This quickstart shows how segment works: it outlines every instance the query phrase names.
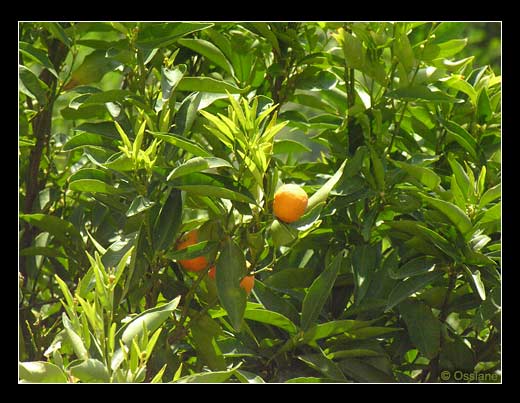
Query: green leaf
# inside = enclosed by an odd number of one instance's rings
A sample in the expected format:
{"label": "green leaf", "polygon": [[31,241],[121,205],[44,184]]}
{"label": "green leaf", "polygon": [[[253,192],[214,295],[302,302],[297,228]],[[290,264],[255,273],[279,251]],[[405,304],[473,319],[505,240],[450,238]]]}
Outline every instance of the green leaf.
{"label": "green leaf", "polygon": [[481,300],[484,301],[486,300],[486,290],[483,282],[481,278],[481,274],[479,270],[474,270],[473,272],[465,265],[463,265],[464,270],[465,274],[468,279],[471,286],[474,290],[476,294],[478,294]]}
{"label": "green leaf", "polygon": [[81,235],[76,227],[72,223],[54,216],[38,213],[34,214],[20,214],[20,218],[28,223],[37,227],[41,230],[51,234],[60,242],[65,245],[69,245],[72,243],[77,243],[83,246],[83,241]]}
{"label": "green leaf", "polygon": [[73,348],[76,355],[79,359],[85,360],[89,358],[88,353],[83,342],[83,341],[73,328],[71,323],[64,312],[62,315],[62,322]]}
{"label": "green leaf", "polygon": [[467,38],[463,39],[455,39],[447,41],[443,43],[437,44],[427,44],[424,48],[422,52],[422,59],[430,61],[434,59],[448,58],[460,52],[466,46],[468,42]]}
{"label": "green leaf", "polygon": [[428,168],[420,166],[414,165],[409,164],[401,161],[390,160],[393,164],[402,169],[406,172],[411,176],[419,180],[420,182],[431,190],[433,190],[437,188],[441,181],[440,177],[432,170]]}
{"label": "green leaf", "polygon": [[345,30],[341,29],[342,32],[339,35],[343,34],[342,38],[338,38],[341,45],[343,49],[346,66],[357,69],[363,69],[365,62],[365,51],[363,47],[362,41],[357,37],[353,35]]}
{"label": "green leaf", "polygon": [[182,223],[182,216],[184,200],[180,191],[176,189],[170,189],[166,199],[158,215],[153,227],[153,243],[155,251],[166,250],[173,246],[174,239],[175,239]]}
{"label": "green leaf", "polygon": [[430,308],[422,302],[409,300],[402,302],[399,306],[399,311],[407,327],[410,339],[420,352],[428,358],[433,359],[439,351],[440,347],[441,327],[441,323],[433,314]]}
{"label": "green leaf", "polygon": [[19,88],[21,92],[30,97],[37,100],[40,105],[45,105],[47,100],[47,96],[48,86],[35,75],[31,70],[24,66],[20,65],[19,68]]}
{"label": "green leaf", "polygon": [[450,135],[456,141],[469,153],[473,160],[478,161],[477,150],[477,143],[473,136],[458,124],[452,121],[443,121],[445,127]]}
{"label": "green leaf", "polygon": [[125,237],[122,237],[116,241],[112,243],[102,256],[101,259],[102,264],[106,267],[115,267],[120,263],[123,258],[132,247],[135,243],[136,237],[136,232]]}
{"label": "green leaf", "polygon": [[469,98],[475,107],[477,103],[477,94],[474,88],[467,81],[463,80],[461,76],[454,75],[443,81],[444,84],[448,86],[464,93],[469,96]]}
{"label": "green leaf", "polygon": [[180,300],[180,295],[166,304],[147,310],[140,314],[129,322],[122,328],[118,332],[116,335],[116,341],[119,335],[121,336],[121,340],[128,346],[135,337],[139,338],[143,333],[143,324],[147,331],[151,333],[161,326],[164,322],[177,307]]}
{"label": "green leaf", "polygon": [[434,90],[424,85],[415,85],[412,86],[400,88],[391,92],[386,95],[391,98],[408,100],[413,102],[422,101],[444,102],[453,103],[463,102],[463,101],[448,95],[443,92],[439,90]]}
{"label": "green leaf", "polygon": [[287,380],[283,383],[325,383],[344,382],[333,379],[326,378],[310,377],[296,377]]}
{"label": "green leaf", "polygon": [[223,167],[232,168],[232,165],[228,162],[220,158],[212,157],[195,157],[190,159],[181,165],[173,169],[170,173],[167,178],[168,181],[188,174],[196,172],[200,172],[209,169],[213,169]]}
{"label": "green leaf", "polygon": [[234,374],[237,379],[242,383],[265,383],[265,382],[262,377],[248,371],[240,370],[236,370]]}
{"label": "green leaf", "polygon": [[191,92],[196,91],[216,93],[226,93],[226,91],[232,94],[239,94],[243,93],[248,89],[243,89],[236,87],[236,86],[225,81],[221,81],[210,77],[189,77],[185,76],[180,82],[176,88],[180,91],[184,91]]}
{"label": "green leaf", "polygon": [[311,285],[314,279],[315,273],[313,269],[301,267],[303,268],[288,268],[281,270],[275,272],[265,279],[265,284],[275,288],[282,289],[307,288]]}
{"label": "green leaf", "polygon": [[203,373],[199,373],[186,376],[174,381],[174,383],[223,383],[231,377],[240,366],[240,364],[226,371],[219,371]]}
{"label": "green leaf", "polygon": [[147,131],[153,136],[187,151],[196,156],[201,157],[212,157],[212,154],[204,149],[199,145],[195,142],[179,135],[169,133],[153,132]]}
{"label": "green leaf", "polygon": [[397,284],[393,289],[390,294],[385,308],[385,312],[387,312],[395,306],[416,292],[421,290],[442,276],[443,272],[431,272],[420,276],[411,277]]}
{"label": "green leaf", "polygon": [[407,72],[410,72],[415,65],[415,58],[414,53],[409,40],[405,32],[401,32],[395,37],[394,48],[395,54],[400,62],[402,63]]}
{"label": "green leaf", "polygon": [[340,361],[338,364],[342,371],[349,377],[359,382],[368,383],[391,383],[395,382],[395,379],[380,369],[358,358],[347,358]]}
{"label": "green leaf", "polygon": [[160,48],[167,47],[175,42],[179,38],[198,31],[206,29],[213,26],[213,23],[187,22],[177,22],[173,23],[169,22],[167,23],[155,23],[145,24],[143,28],[140,32],[136,42],[137,46],[147,49]]}
{"label": "green leaf", "polygon": [[214,241],[202,241],[182,249],[173,251],[167,251],[164,256],[169,259],[176,260],[182,260],[191,259],[199,256],[212,254],[216,250],[218,246],[218,242]]}
{"label": "green leaf", "polygon": [[138,195],[132,202],[126,213],[125,212],[126,217],[131,217],[149,209],[150,208],[154,205],[155,205],[155,202],[151,201],[145,197],[141,195]]}
{"label": "green leaf", "polygon": [[31,59],[39,63],[48,70],[57,78],[59,78],[58,74],[55,69],[46,52],[43,50],[35,47],[29,43],[21,41],[19,43],[19,48],[20,52],[27,56]]}
{"label": "green leaf", "polygon": [[59,40],[69,48],[71,47],[72,43],[71,39],[69,37],[59,22],[45,22],[47,23],[42,23],[45,27],[52,35],[53,36]]}
{"label": "green leaf", "polygon": [[277,248],[281,246],[284,246],[289,244],[298,238],[298,233],[297,229],[282,222],[276,219],[274,219],[271,225],[270,230],[274,246]]}
{"label": "green leaf", "polygon": [[298,359],[302,361],[308,365],[312,368],[322,373],[326,377],[331,379],[335,379],[345,381],[346,379],[343,373],[337,364],[323,354],[323,352],[316,354],[309,354],[298,356]]}
{"label": "green leaf", "polygon": [[110,194],[119,194],[124,192],[116,188],[111,185],[97,179],[79,179],[69,183],[69,189],[71,190],[81,192],[99,193]]}
{"label": "green leaf", "polygon": [[476,115],[479,123],[482,124],[486,123],[490,120],[493,115],[493,111],[492,110],[490,101],[487,92],[486,88],[482,88],[478,96],[477,104],[477,108]]}
{"label": "green leaf", "polygon": [[165,67],[162,67],[161,72],[161,80],[162,100],[165,101],[169,99],[172,93],[178,85],[181,80],[186,72],[186,65],[179,65],[173,69],[169,69]]}
{"label": "green leaf", "polygon": [[231,200],[248,203],[256,204],[256,202],[250,193],[240,185],[232,182],[227,178],[213,175],[198,173],[192,173],[171,181],[168,183],[175,188],[180,189],[192,194],[204,196],[211,196]]}
{"label": "green leaf", "polygon": [[19,255],[22,256],[38,256],[55,257],[53,258],[59,257],[63,258],[67,256],[61,251],[53,247],[38,247],[28,247],[20,250]]}
{"label": "green leaf", "polygon": [[331,191],[335,187],[342,176],[347,160],[345,160],[334,174],[334,175],[329,178],[309,199],[307,209],[309,210],[313,208],[313,207],[321,202],[325,202],[328,196]]}
{"label": "green leaf", "polygon": [[216,65],[220,67],[233,76],[234,74],[232,66],[228,60],[221,51],[212,43],[202,39],[189,39],[180,39],[176,42],[204,56]]}
{"label": "green leaf", "polygon": [[291,335],[297,334],[297,328],[295,324],[289,319],[283,315],[277,312],[270,311],[265,309],[247,309],[244,314],[244,318],[247,319],[267,324],[275,326],[286,331]]}
{"label": "green leaf", "polygon": [[239,331],[241,327],[246,307],[246,293],[244,289],[240,287],[240,283],[243,277],[247,274],[246,261],[242,250],[231,238],[227,238],[223,243],[221,252],[216,262],[216,281],[218,297],[223,307],[228,314],[231,324],[235,330]]}
{"label": "green leaf", "polygon": [[211,370],[226,370],[226,363],[219,347],[216,341],[216,337],[223,333],[220,327],[209,315],[203,315],[198,317],[195,321],[189,322],[195,348],[197,352],[204,362],[208,365]]}
{"label": "green leaf", "polygon": [[329,296],[341,266],[343,258],[342,253],[338,253],[334,259],[316,279],[312,284],[304,298],[302,306],[301,327],[304,331],[309,329],[317,320],[326,301]]}
{"label": "green leaf", "polygon": [[108,148],[114,148],[111,142],[98,135],[89,133],[81,133],[69,139],[63,146],[62,151],[69,151],[86,146]]}
{"label": "green leaf", "polygon": [[306,331],[305,331],[303,336],[303,340],[308,343],[321,339],[362,328],[369,326],[373,321],[353,320],[337,320],[334,321],[318,324],[311,327]]}
{"label": "green leaf", "polygon": [[110,121],[101,122],[91,123],[92,122],[83,123],[74,128],[75,131],[78,131],[95,134],[105,137],[112,140],[121,138],[114,124],[114,122]]}
{"label": "green leaf", "polygon": [[409,261],[396,270],[390,270],[389,274],[392,279],[402,279],[415,276],[424,274],[431,271],[435,269],[436,264],[439,263],[438,259],[430,256],[420,256]]}
{"label": "green leaf", "polygon": [[31,383],[67,383],[67,376],[58,366],[49,362],[39,361],[35,361],[31,362],[19,362],[19,371],[20,381]]}
{"label": "green leaf", "polygon": [[448,157],[448,161],[452,170],[452,171],[455,176],[456,181],[465,199],[469,199],[472,192],[472,188],[469,176],[464,169],[456,159],[450,154]]}
{"label": "green leaf", "polygon": [[109,382],[110,378],[108,371],[104,364],[100,361],[96,359],[88,359],[77,365],[70,366],[69,369],[72,375],[77,378],[83,382],[93,383],[96,382],[106,383]]}
{"label": "green leaf", "polygon": [[[108,102],[122,102],[131,96],[132,96],[132,92],[128,90],[114,89],[116,90],[111,90],[100,92],[96,92],[90,95],[84,100],[83,104],[104,104]],[[100,123],[90,123],[90,125],[95,125]],[[86,124],[89,125],[89,123]]]}
{"label": "green leaf", "polygon": [[284,139],[282,140],[278,140],[274,142],[273,150],[273,154],[287,154],[294,153],[311,152],[311,149],[304,145],[294,140],[288,139]]}
{"label": "green leaf", "polygon": [[489,189],[484,193],[480,199],[479,203],[479,207],[480,209],[488,205],[488,204],[501,197],[501,184],[499,184]]}
{"label": "green leaf", "polygon": [[430,197],[424,195],[420,195],[427,203],[438,210],[449,218],[451,222],[455,225],[462,234],[465,235],[473,228],[471,221],[462,209],[452,203]]}
{"label": "green leaf", "polygon": [[360,304],[366,293],[369,287],[378,264],[378,256],[380,253],[380,245],[373,245],[363,244],[356,246],[352,253],[352,266],[355,284],[355,304]]}
{"label": "green leaf", "polygon": [[121,63],[107,57],[106,55],[106,51],[102,50],[95,50],[86,56],[81,65],[76,68],[72,74],[70,79],[64,89],[70,89],[80,85],[84,85],[100,81],[106,73],[113,70],[121,64]]}

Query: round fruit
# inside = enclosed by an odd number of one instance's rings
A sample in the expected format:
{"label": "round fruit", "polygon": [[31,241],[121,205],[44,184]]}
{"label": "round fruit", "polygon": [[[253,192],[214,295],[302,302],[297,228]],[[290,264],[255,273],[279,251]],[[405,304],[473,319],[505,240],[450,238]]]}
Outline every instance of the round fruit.
{"label": "round fruit", "polygon": [[[204,269],[208,266],[208,262],[205,256],[199,256],[192,259],[179,260],[180,265],[187,271],[198,272]],[[198,231],[195,229],[188,233],[182,238],[177,246],[177,250],[181,250],[186,248],[198,242]]]}
{"label": "round fruit", "polygon": [[217,267],[213,266],[209,269],[208,274],[208,275],[211,279],[215,280],[216,276],[216,268]]}
{"label": "round fruit", "polygon": [[305,191],[300,186],[293,184],[284,184],[276,192],[274,196],[273,208],[274,214],[278,219],[287,223],[291,223],[299,220],[306,210],[308,203],[308,197]]}
{"label": "round fruit", "polygon": [[250,293],[254,286],[254,276],[250,275],[252,276],[247,276],[242,279],[240,283],[240,286],[245,290],[247,294],[251,294]]}

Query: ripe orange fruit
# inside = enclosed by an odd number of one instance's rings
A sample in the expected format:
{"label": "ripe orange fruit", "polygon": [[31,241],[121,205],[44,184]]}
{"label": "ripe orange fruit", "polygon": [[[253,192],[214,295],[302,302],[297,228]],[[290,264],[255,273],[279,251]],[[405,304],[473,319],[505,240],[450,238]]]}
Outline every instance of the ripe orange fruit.
{"label": "ripe orange fruit", "polygon": [[[179,260],[180,265],[187,271],[198,272],[204,269],[208,266],[208,262],[205,256],[200,256],[192,259]],[[180,242],[177,246],[177,250],[184,249],[198,242],[198,232],[196,229],[191,231],[181,238]]]}
{"label": "ripe orange fruit", "polygon": [[306,210],[308,202],[308,197],[305,191],[299,186],[295,184],[284,184],[275,192],[273,206],[274,215],[280,220],[289,223],[299,220]]}
{"label": "ripe orange fruit", "polygon": [[216,276],[216,268],[217,267],[213,266],[209,269],[208,274],[208,275],[211,279],[215,280]]}
{"label": "ripe orange fruit", "polygon": [[245,290],[247,294],[251,294],[250,293],[254,286],[254,276],[250,275],[252,276],[247,276],[242,279],[240,283],[240,286]]}
{"label": "ripe orange fruit", "polygon": [[[251,291],[254,286],[254,277],[255,276],[251,275],[250,276],[246,276],[241,280],[240,285],[246,292],[249,295]],[[216,276],[216,268],[217,267],[213,266],[209,269],[208,274],[208,276],[213,280],[215,280]],[[247,262],[249,267],[250,266],[249,262]]]}

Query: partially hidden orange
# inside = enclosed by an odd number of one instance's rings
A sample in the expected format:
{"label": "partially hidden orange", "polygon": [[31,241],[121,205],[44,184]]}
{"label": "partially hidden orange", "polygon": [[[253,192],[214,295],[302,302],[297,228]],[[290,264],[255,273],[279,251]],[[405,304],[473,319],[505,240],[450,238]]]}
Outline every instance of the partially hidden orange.
{"label": "partially hidden orange", "polygon": [[[241,280],[240,285],[246,292],[249,295],[254,286],[254,277],[255,276],[251,275],[250,276],[246,276]],[[208,274],[208,276],[213,280],[215,280],[216,276],[216,268],[217,267],[213,266],[209,269]]]}
{"label": "partially hidden orange", "polygon": [[[180,265],[187,271],[198,272],[204,269],[208,266],[208,262],[205,256],[199,256],[191,259],[179,260]],[[198,232],[196,229],[189,232],[184,236],[180,240],[177,246],[177,250],[181,250],[186,248],[197,243],[198,241]]]}
{"label": "partially hidden orange", "polygon": [[287,223],[291,223],[299,220],[306,210],[308,203],[308,197],[305,191],[299,186],[295,184],[284,184],[275,192],[273,206],[274,215],[280,220]]}

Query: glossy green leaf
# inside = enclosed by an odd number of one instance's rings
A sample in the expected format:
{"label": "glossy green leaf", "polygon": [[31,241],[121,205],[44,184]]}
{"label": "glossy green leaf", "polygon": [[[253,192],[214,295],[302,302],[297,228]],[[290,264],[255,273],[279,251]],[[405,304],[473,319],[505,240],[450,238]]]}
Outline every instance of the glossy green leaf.
{"label": "glossy green leaf", "polygon": [[297,328],[292,321],[283,315],[277,312],[271,311],[264,309],[247,309],[244,314],[244,318],[246,319],[255,321],[275,326],[286,331],[291,335],[296,334],[297,332]]}
{"label": "glossy green leaf", "polygon": [[479,208],[482,208],[486,206],[490,203],[501,197],[501,184],[499,184],[489,189],[484,193],[480,199],[479,204]]}
{"label": "glossy green leaf", "polygon": [[136,44],[140,47],[146,49],[161,48],[166,47],[172,44],[180,38],[189,34],[212,27],[214,23],[188,22],[170,22],[166,23],[153,23],[145,25],[144,28],[140,30]]}
{"label": "glossy green leaf", "polygon": [[19,373],[20,381],[26,383],[67,383],[67,376],[58,366],[52,363],[43,361],[35,361],[31,362],[20,362],[18,367],[19,369]]}
{"label": "glossy green leaf", "polygon": [[221,252],[216,262],[216,274],[217,294],[222,305],[228,314],[231,324],[236,331],[240,330],[246,306],[246,293],[244,289],[240,287],[240,283],[243,277],[247,274],[245,257],[240,247],[229,237],[223,243]]}
{"label": "glossy green leaf", "polygon": [[203,373],[205,372],[190,375],[186,376],[174,381],[174,383],[223,383],[229,379],[230,377],[234,375],[236,370],[239,366],[235,367],[225,371],[217,371],[209,372]]}
{"label": "glossy green leaf", "polygon": [[58,79],[58,74],[55,69],[46,52],[43,50],[35,47],[29,43],[21,41],[19,43],[19,49],[21,53],[33,60],[39,63],[48,70]]}
{"label": "glossy green leaf", "polygon": [[62,27],[60,22],[44,22],[46,23],[42,23],[45,27],[52,35],[54,37],[61,41],[64,44],[69,48],[71,47],[72,43],[72,42],[70,38],[67,34],[63,27]]}
{"label": "glossy green leaf", "polygon": [[476,292],[479,296],[482,301],[486,301],[486,289],[484,284],[481,278],[481,274],[479,270],[472,271],[465,265],[463,266],[465,274],[468,279],[471,286]]}
{"label": "glossy green leaf", "polygon": [[477,151],[477,143],[473,136],[458,124],[452,121],[445,121],[444,126],[452,137],[467,151],[474,160],[478,160]]}
{"label": "glossy green leaf", "polygon": [[58,217],[39,213],[33,214],[20,214],[20,218],[44,231],[48,232],[54,236],[57,240],[66,245],[72,242],[76,242],[83,243],[81,235],[76,227],[71,223]]}
{"label": "glossy green leaf", "polygon": [[196,91],[218,93],[224,93],[228,92],[231,94],[237,94],[244,93],[245,89],[238,88],[238,87],[225,81],[221,81],[210,77],[191,77],[185,76],[179,83],[177,87],[178,91],[186,91],[191,92]]}
{"label": "glossy green leaf", "polygon": [[433,272],[418,276],[410,277],[399,283],[395,287],[390,294],[388,298],[387,304],[385,308],[385,312],[387,312],[395,306],[406,299],[414,293],[423,289],[430,284],[442,276],[443,272]]}
{"label": "glossy green leaf", "polygon": [[478,95],[476,116],[480,124],[487,123],[490,119],[492,117],[493,113],[488,95],[486,88],[483,88]]}
{"label": "glossy green leaf", "polygon": [[308,330],[317,320],[326,301],[329,296],[337,276],[343,260],[343,255],[339,252],[332,261],[314,281],[310,287],[303,301],[302,307],[301,326],[302,330]]}
{"label": "glossy green leaf", "polygon": [[328,337],[362,328],[369,326],[372,322],[371,321],[355,320],[337,320],[335,321],[327,322],[315,325],[309,328],[303,335],[303,340],[306,342],[310,342]]}
{"label": "glossy green leaf", "polygon": [[98,382],[105,383],[109,382],[110,377],[107,369],[104,364],[100,361],[96,359],[87,359],[81,363],[73,366],[69,367],[69,369],[72,375],[77,378],[81,381],[87,383],[94,383]]}
{"label": "glossy green leaf", "polygon": [[330,193],[334,188],[337,184],[342,176],[347,160],[345,160],[334,174],[309,198],[308,202],[307,209],[311,209],[316,205],[322,202],[325,202]]}
{"label": "glossy green leaf", "polygon": [[200,157],[210,157],[213,155],[204,149],[199,145],[193,141],[184,137],[170,133],[152,132],[148,132],[153,135],[153,136],[166,142],[174,145],[189,152],[194,155]]}
{"label": "glossy green leaf", "polygon": [[155,205],[155,202],[151,201],[145,197],[141,195],[138,195],[132,202],[128,209],[126,213],[126,217],[131,217],[149,209],[150,208],[154,205]]}
{"label": "glossy green leaf", "polygon": [[155,221],[153,228],[153,244],[155,250],[166,250],[172,247],[181,225],[184,199],[180,191],[176,189],[170,189],[168,194]]}
{"label": "glossy green leaf", "polygon": [[66,332],[67,336],[71,343],[75,353],[78,358],[84,360],[88,359],[89,356],[82,339],[74,329],[70,321],[65,313],[62,313],[62,322]]}
{"label": "glossy green leaf", "polygon": [[370,383],[391,383],[395,382],[395,379],[380,369],[358,358],[346,358],[337,363],[346,376],[359,382]]}
{"label": "glossy green leaf", "polygon": [[406,172],[411,176],[415,178],[431,190],[435,190],[442,180],[440,178],[432,169],[416,165],[412,165],[401,161],[397,161],[391,160],[392,163]]}
{"label": "glossy green leaf", "polygon": [[177,43],[190,49],[202,55],[215,64],[223,69],[231,75],[234,75],[233,68],[231,64],[220,50],[212,43],[202,39],[192,39],[185,38],[177,40]]}
{"label": "glossy green leaf", "polygon": [[237,379],[242,383],[265,383],[265,382],[262,377],[258,375],[248,371],[242,370],[236,370],[234,374]]}
{"label": "glossy green leaf", "polygon": [[168,176],[166,180],[171,180],[191,173],[204,171],[208,169],[214,169],[224,167],[228,168],[232,168],[232,165],[228,162],[220,158],[212,157],[195,157],[190,159],[181,165],[173,169]]}
{"label": "glossy green leaf", "polygon": [[298,356],[298,359],[302,361],[308,365],[312,368],[322,373],[326,377],[332,379],[343,380],[347,380],[338,365],[329,358],[327,358],[322,352],[315,354],[309,354]]}
{"label": "glossy green leaf", "polygon": [[422,199],[427,203],[438,210],[442,213],[446,215],[450,220],[458,229],[463,235],[467,234],[473,227],[471,221],[468,217],[463,210],[462,210],[457,206],[449,202],[423,195],[421,195]]}
{"label": "glossy green leaf", "polygon": [[186,65],[179,65],[172,69],[169,69],[165,67],[162,67],[161,81],[162,99],[164,101],[169,99],[172,93],[178,85],[181,80],[186,72]]}
{"label": "glossy green leaf", "polygon": [[378,262],[378,255],[380,252],[380,245],[373,245],[363,244],[356,246],[351,255],[352,257],[352,266],[355,284],[355,303],[360,304],[364,297],[369,287],[377,267],[376,266]]}
{"label": "glossy green leaf", "polygon": [[40,105],[45,105],[47,100],[47,93],[48,89],[47,85],[36,76],[31,70],[24,66],[19,65],[19,88],[21,92],[30,97],[37,100]]}
{"label": "glossy green leaf", "polygon": [[399,305],[399,311],[407,327],[409,336],[412,342],[418,349],[418,350],[428,358],[434,358],[440,349],[441,327],[441,323],[433,314],[430,308],[421,302],[408,300]]}
{"label": "glossy green leaf", "polygon": [[276,288],[283,289],[306,288],[312,284],[315,276],[315,272],[313,269],[301,267],[303,268],[288,268],[273,272],[270,276],[265,279],[265,284]]}
{"label": "glossy green leaf", "polygon": [[403,265],[397,269],[389,272],[390,277],[394,279],[402,279],[415,276],[424,274],[431,271],[435,269],[436,265],[439,263],[438,259],[431,256],[420,256],[407,262]]}
{"label": "glossy green leaf", "polygon": [[391,98],[408,100],[416,102],[419,101],[426,101],[454,103],[461,102],[458,99],[448,95],[440,90],[433,90],[427,86],[421,85],[417,85],[413,86],[400,88],[391,92],[386,95]]}
{"label": "glossy green leaf", "polygon": [[177,307],[180,300],[180,296],[165,304],[145,311],[134,318],[118,331],[117,337],[121,333],[121,340],[128,345],[136,337],[140,337],[143,332],[143,322],[148,332],[154,332],[170,315]]}
{"label": "glossy green leaf", "polygon": [[169,184],[175,188],[197,195],[206,196],[211,196],[231,200],[248,203],[256,204],[256,202],[246,189],[242,188],[239,184],[236,185],[226,178],[222,177],[212,176],[208,174],[196,173],[192,173],[170,181]]}
{"label": "glossy green leaf", "polygon": [[209,368],[214,371],[225,370],[226,368],[226,363],[219,347],[216,341],[216,337],[220,335],[222,331],[219,325],[212,318],[207,315],[202,315],[190,324],[191,333],[193,338],[194,345],[197,352]]}

